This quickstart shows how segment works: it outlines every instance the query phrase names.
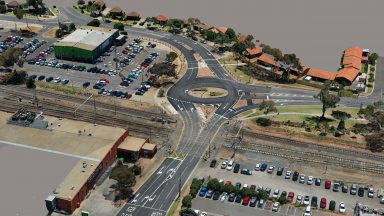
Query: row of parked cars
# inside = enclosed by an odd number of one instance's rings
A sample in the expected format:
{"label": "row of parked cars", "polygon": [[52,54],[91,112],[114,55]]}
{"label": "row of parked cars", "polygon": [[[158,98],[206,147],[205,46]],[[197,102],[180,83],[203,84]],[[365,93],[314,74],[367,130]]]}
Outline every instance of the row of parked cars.
{"label": "row of parked cars", "polygon": [[[365,190],[367,190],[367,195],[370,199],[374,197],[374,191],[373,187],[367,187],[359,186],[356,184],[349,185],[342,182],[333,182],[330,180],[325,180],[324,185],[325,189],[331,189],[335,192],[341,191],[344,193],[348,193],[348,190],[351,195],[357,195],[363,198],[365,194]],[[312,185],[313,184],[317,186],[321,186],[322,179],[319,177],[307,176],[296,171],[287,170],[285,173],[285,179],[292,179],[292,181],[297,181],[302,184]],[[240,164],[236,163],[232,161],[223,161],[221,165],[221,169],[226,169],[229,171],[233,170],[234,173],[238,173],[240,169]],[[275,167],[273,166],[269,166],[264,163],[257,163],[254,170],[263,172],[266,171],[270,174],[274,173]],[[245,168],[241,169],[241,174],[245,174],[250,175],[252,174],[252,170]],[[284,167],[278,167],[276,173],[278,176],[282,176],[284,171]],[[211,167],[215,167],[216,163],[215,158],[211,163]]]}
{"label": "row of parked cars", "polygon": [[[23,52],[23,57],[25,57],[31,54],[35,51],[42,46],[47,43],[47,42],[43,40],[39,41],[38,39],[34,39],[30,41],[22,46],[21,47],[21,48]],[[43,57],[53,52],[53,46],[51,46],[38,54]]]}
{"label": "row of parked cars", "polygon": [[60,83],[64,85],[68,84],[70,80],[58,77],[55,78],[51,76],[47,77],[44,76],[46,75],[42,75],[38,76],[34,74],[30,76],[34,79],[38,78],[37,79],[40,81],[45,80],[47,82],[52,82],[53,80],[53,83]]}
{"label": "row of parked cars", "polygon": [[19,36],[9,36],[5,38],[0,42],[0,53],[2,53],[6,51],[8,49],[14,47],[22,41],[25,39]]}
{"label": "row of parked cars", "polygon": [[[336,211],[336,201],[332,200],[328,203],[326,198],[321,198],[320,202],[316,196],[311,197],[302,195],[298,195],[295,197],[295,192],[290,192],[288,193],[285,191],[280,192],[279,189],[275,189],[271,195],[271,188],[263,188],[262,186],[250,185],[245,184],[242,186],[240,182],[236,182],[235,187],[240,190],[246,188],[257,192],[264,191],[268,195],[269,199],[276,200],[281,197],[285,197],[288,203],[294,204],[297,206],[305,206],[307,207],[303,215],[311,215],[311,207],[315,208],[319,205],[321,209],[327,209],[327,205],[330,211]],[[255,196],[245,195],[244,196],[239,193],[229,193],[210,190],[207,186],[203,185],[199,192],[199,197],[204,197],[210,199],[217,200],[221,202],[231,202],[240,203],[244,206],[256,207],[260,208],[264,208],[267,201],[261,198]],[[338,211],[341,213],[345,213],[346,209],[344,202],[340,202],[338,206]],[[272,205],[272,211],[278,212],[281,205],[279,202],[274,202]],[[233,183],[230,181],[225,181],[221,179],[219,182],[223,183],[226,185],[230,185]]]}

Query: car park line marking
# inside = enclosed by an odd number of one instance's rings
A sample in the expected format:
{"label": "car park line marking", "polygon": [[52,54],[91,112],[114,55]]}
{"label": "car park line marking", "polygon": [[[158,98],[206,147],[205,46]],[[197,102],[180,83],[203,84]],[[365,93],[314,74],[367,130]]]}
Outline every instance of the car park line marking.
{"label": "car park line marking", "polygon": [[150,209],[155,211],[162,212],[166,213],[166,211],[159,209],[148,207],[142,205],[130,204],[128,204],[136,207]]}
{"label": "car park line marking", "polygon": [[95,158],[87,157],[79,155],[67,153],[42,148],[20,144],[12,142],[1,140],[0,139],[0,144],[4,144],[7,145],[20,147],[30,149],[37,150],[45,152],[57,154],[67,156],[81,159],[94,161],[98,162],[102,161],[100,160]]}

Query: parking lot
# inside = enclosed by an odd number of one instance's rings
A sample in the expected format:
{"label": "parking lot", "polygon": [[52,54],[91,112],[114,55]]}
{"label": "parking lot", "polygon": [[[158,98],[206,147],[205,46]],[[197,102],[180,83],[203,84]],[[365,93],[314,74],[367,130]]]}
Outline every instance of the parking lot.
{"label": "parking lot", "polygon": [[[297,208],[293,206],[296,201],[298,195],[309,196],[311,202],[312,197],[317,196],[317,207],[312,210],[312,215],[329,215],[329,204],[332,199],[336,203],[334,212],[339,212],[339,206],[341,202],[345,202],[346,215],[352,214],[356,202],[360,202],[372,208],[384,208],[384,204],[380,204],[380,200],[377,196],[376,187],[374,190],[373,198],[369,198],[367,188],[365,188],[363,197],[359,196],[357,192],[355,196],[350,194],[350,189],[353,182],[346,180],[344,184],[349,186],[347,192],[342,192],[340,186],[338,192],[333,191],[335,182],[330,179],[330,189],[325,189],[325,182],[327,179],[319,172],[317,176],[313,176],[313,181],[311,185],[308,185],[308,176],[304,173],[299,173],[297,181],[292,180],[293,174],[295,170],[288,168],[284,169],[281,176],[277,176],[277,166],[273,164],[266,164],[266,171],[255,171],[255,165],[248,164],[244,166],[240,165],[239,173],[234,173],[235,161],[231,170],[223,169],[221,167],[222,160],[218,160],[216,164],[215,168],[210,168],[210,161],[205,162],[200,165],[201,167],[197,170],[196,177],[207,177],[208,172],[211,178],[216,178],[221,181],[225,182],[229,181],[234,185],[239,182],[243,188],[246,183],[248,188],[253,185],[253,187],[267,189],[271,191],[269,195],[271,199],[275,189],[279,189],[278,197],[284,190],[288,195],[289,191],[294,193],[293,203],[280,206],[277,212],[283,215],[303,215],[304,207]],[[228,202],[228,197],[224,202],[220,202],[220,197],[217,201],[203,197],[197,196],[193,203],[192,208],[199,209],[210,213],[235,215],[240,209],[243,215],[254,215],[256,211],[261,211],[257,202],[256,207],[243,206],[241,201],[240,203],[232,202]],[[270,201],[262,206],[263,211],[268,211],[265,215],[272,213],[272,202]],[[320,209],[320,199],[326,198],[326,205],[324,209]],[[252,173],[251,175],[241,174],[243,168],[249,169]],[[320,187],[315,184],[315,177],[321,178]],[[285,177],[287,170],[291,171],[290,179]],[[269,166],[274,166],[273,173],[268,173]],[[305,174],[303,183],[300,183],[300,175]],[[364,185],[357,185],[358,188]]]}
{"label": "parking lot", "polygon": [[[98,92],[105,95],[110,95],[117,91],[132,95],[136,93],[137,89],[144,90],[141,94],[145,93],[152,83],[155,76],[146,72],[154,63],[164,61],[165,57],[169,50],[163,45],[158,44],[142,40],[133,41],[137,38],[132,36],[127,39],[126,43],[116,47],[116,51],[112,48],[102,56],[93,64],[76,62],[72,61],[55,59],[53,48],[49,49],[49,47],[53,47],[54,40],[45,40],[43,44],[30,53],[25,57],[26,61],[24,65],[24,69],[37,80],[53,82],[54,83],[83,88],[91,88],[97,83],[102,85],[103,92]],[[119,59],[118,69],[116,72],[116,64],[114,60],[115,56]],[[28,39],[19,45],[23,46],[33,39]],[[101,80],[107,80],[106,84]],[[38,39],[39,43],[43,40]],[[98,89],[94,91],[97,93]]]}

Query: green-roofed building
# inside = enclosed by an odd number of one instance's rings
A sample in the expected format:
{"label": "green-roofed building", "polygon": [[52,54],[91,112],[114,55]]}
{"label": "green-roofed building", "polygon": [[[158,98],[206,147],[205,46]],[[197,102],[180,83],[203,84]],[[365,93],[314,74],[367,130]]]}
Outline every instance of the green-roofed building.
{"label": "green-roofed building", "polygon": [[55,43],[54,47],[55,53],[56,58],[60,59],[64,59],[73,60],[84,62],[92,62],[100,56],[114,44],[114,40],[118,35],[118,30],[114,29],[111,29],[96,27],[87,26],[79,28],[59,42]]}

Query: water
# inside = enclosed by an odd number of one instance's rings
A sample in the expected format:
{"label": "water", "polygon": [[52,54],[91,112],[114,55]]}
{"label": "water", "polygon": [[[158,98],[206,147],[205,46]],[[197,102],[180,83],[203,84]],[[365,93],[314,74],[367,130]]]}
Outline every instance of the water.
{"label": "water", "polygon": [[[196,17],[215,26],[226,26],[231,27],[240,32],[253,35],[262,42],[278,48],[287,53],[296,53],[301,59],[303,64],[311,67],[336,71],[344,48],[357,45],[363,48],[367,48],[384,55],[384,29],[381,24],[384,19],[384,1],[380,0],[260,0],[141,0],[105,0],[106,4],[111,7],[117,5],[127,11],[135,10],[141,13],[142,17],[163,14],[169,17],[176,17],[181,18]],[[78,1],[67,0],[45,0],[51,5],[72,5]]]}

